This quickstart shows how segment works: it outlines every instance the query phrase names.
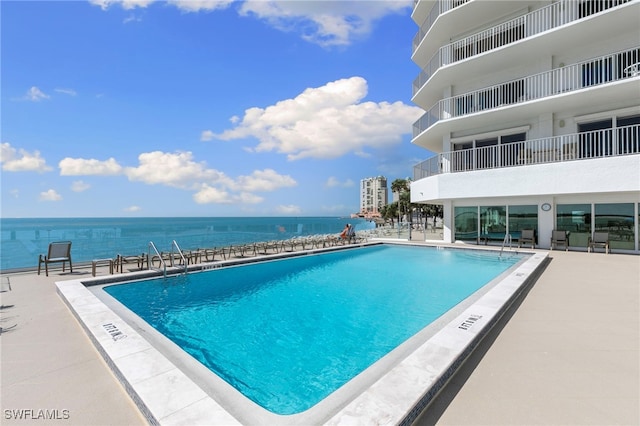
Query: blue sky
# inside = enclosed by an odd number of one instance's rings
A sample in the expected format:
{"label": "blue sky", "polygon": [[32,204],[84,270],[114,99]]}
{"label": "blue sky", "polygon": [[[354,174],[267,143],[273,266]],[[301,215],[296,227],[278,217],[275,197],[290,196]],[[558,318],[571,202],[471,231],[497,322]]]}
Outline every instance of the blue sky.
{"label": "blue sky", "polygon": [[420,70],[411,61],[411,40],[418,29],[410,18],[413,1],[210,1],[99,0],[95,1],[1,1],[1,111],[2,217],[240,216],[341,216],[359,210],[359,180],[384,174],[390,181],[411,176],[413,166],[430,154],[410,143],[412,124],[422,113],[411,101],[411,83]]}

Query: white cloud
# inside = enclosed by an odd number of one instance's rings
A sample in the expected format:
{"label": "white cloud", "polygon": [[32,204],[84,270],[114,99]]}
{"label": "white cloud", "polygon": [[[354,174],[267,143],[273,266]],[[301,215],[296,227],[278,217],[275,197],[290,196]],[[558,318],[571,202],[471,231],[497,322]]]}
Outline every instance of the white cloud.
{"label": "white cloud", "polygon": [[233,3],[234,0],[169,0],[169,3],[175,6],[179,9],[185,12],[201,12],[199,11],[209,12],[218,9],[222,9],[226,8]]}
{"label": "white cloud", "polygon": [[[367,36],[372,30],[374,22],[390,14],[401,13],[412,8],[413,0],[345,1],[299,1],[265,0],[247,0],[242,2],[238,10],[239,15],[254,17],[281,31],[298,33],[305,40],[325,47],[350,45],[355,39]],[[170,0],[167,2],[183,12],[209,12],[227,8],[235,1],[231,0]],[[157,0],[89,0],[90,3],[107,10],[113,5],[117,5],[126,10],[147,7]]]}
{"label": "white cloud", "polygon": [[201,189],[193,195],[194,201],[199,204],[207,204],[211,203],[222,204],[229,204],[233,202],[233,198],[231,196],[227,191],[205,184],[203,184]]}
{"label": "white cloud", "polygon": [[156,0],[89,0],[89,3],[99,6],[102,10],[106,10],[112,5],[120,5],[123,9],[128,10],[136,8],[145,8]]}
{"label": "white cloud", "polygon": [[135,14],[131,14],[123,20],[123,24],[127,24],[131,22],[141,22],[142,20],[143,19],[139,17],[134,15]]}
{"label": "white cloud", "polygon": [[330,159],[353,153],[362,156],[367,156],[366,148],[381,149],[400,143],[403,135],[411,131],[413,122],[418,119],[423,112],[420,108],[406,105],[401,102],[390,103],[361,102],[368,92],[367,82],[359,76],[335,81],[318,88],[309,88],[295,98],[281,101],[265,108],[254,107],[246,110],[243,118],[236,126],[219,134],[207,130],[202,133],[203,140],[217,139],[224,140],[242,139],[255,136],[260,143],[253,149],[257,152],[274,151],[286,154],[289,160],[308,158]]}
{"label": "white cloud", "polygon": [[214,139],[215,135],[211,130],[206,130],[201,133],[200,141],[209,141],[213,139]]}
{"label": "white cloud", "polygon": [[93,159],[71,158],[67,157],[59,162],[60,175],[64,176],[93,175],[107,176],[110,175],[118,175],[122,173],[123,169],[114,158],[109,158],[108,160],[104,161]]}
{"label": "white cloud", "polygon": [[52,167],[46,165],[45,159],[41,158],[39,150],[30,153],[23,149],[16,150],[9,143],[5,142],[0,145],[0,162],[3,171],[11,172],[34,171],[40,173],[52,170]]}
{"label": "white cloud", "polygon": [[276,207],[276,212],[281,214],[288,215],[296,215],[301,214],[302,210],[299,206],[295,205],[280,205]]}
{"label": "white cloud", "polygon": [[12,189],[10,192],[11,196],[14,198],[19,198],[19,190],[17,189]]}
{"label": "white cloud", "polygon": [[214,187],[204,184],[200,190],[194,194],[193,198],[196,203],[201,204],[207,204],[211,203],[222,204],[257,204],[263,202],[265,198],[248,192],[231,193],[223,189]]}
{"label": "white cloud", "polygon": [[49,191],[41,192],[39,198],[42,201],[58,201],[62,200],[62,196],[56,191],[52,189],[47,190]]}
{"label": "white cloud", "polygon": [[334,46],[342,46],[350,44],[354,38],[358,38],[368,35],[371,31],[374,22],[389,14],[398,13],[407,10],[414,3],[410,0],[354,1],[304,1],[246,0],[240,8],[240,14],[254,16],[265,21],[270,25],[282,31],[293,31],[301,33],[301,37],[308,41],[325,47]]}
{"label": "white cloud", "polygon": [[208,203],[223,203],[255,204],[261,202],[265,199],[253,193],[258,192],[270,192],[283,188],[295,186],[297,182],[289,175],[282,175],[271,169],[257,170],[248,175],[242,175],[234,179],[217,170],[208,168],[205,162],[196,162],[191,152],[181,152],[169,153],[158,151],[139,154],[139,165],[134,167],[123,167],[113,158],[103,161],[92,159],[82,159],[64,158],[59,164],[61,175],[125,175],[130,180],[152,185],[158,184],[190,191],[194,191],[193,200],[199,204]]}
{"label": "white cloud", "polygon": [[234,186],[244,191],[255,192],[260,192],[273,191],[280,188],[287,187],[291,187],[297,184],[294,179],[287,175],[281,175],[271,169],[266,169],[262,170],[257,170],[248,176],[239,176],[236,181]]}
{"label": "white cloud", "polygon": [[78,181],[75,181],[72,183],[71,190],[75,192],[83,192],[87,190],[92,186],[86,183],[81,180]]}
{"label": "white cloud", "polygon": [[198,162],[194,161],[192,152],[187,152],[167,153],[159,151],[157,151],[140,154],[138,158],[140,164],[136,167],[127,167],[125,173],[131,181],[140,181],[149,184],[161,184],[173,187],[188,189],[192,189],[198,186],[202,182],[210,184],[219,184],[228,185],[231,180],[223,173],[213,169],[209,169],[204,162]]}
{"label": "white cloud", "polygon": [[34,86],[30,88],[22,99],[25,100],[36,102],[38,102],[44,99],[48,99],[51,97],[50,96],[41,91],[38,87]]}
{"label": "white cloud", "polygon": [[245,192],[241,192],[236,198],[237,201],[243,204],[257,204],[263,202],[265,198],[251,193]]}
{"label": "white cloud", "polygon": [[71,96],[76,96],[77,94],[77,92],[75,90],[66,88],[57,88],[53,91]]}
{"label": "white cloud", "polygon": [[330,176],[327,180],[324,185],[326,188],[341,187],[352,187],[355,185],[353,180],[349,179],[345,180],[346,181],[340,182],[336,177]]}
{"label": "white cloud", "polygon": [[[171,4],[180,10],[186,12],[206,12],[225,8],[232,4],[234,0],[170,0],[166,3]],[[158,0],[89,0],[89,3],[99,6],[103,10],[107,10],[113,5],[119,5],[122,9],[129,10],[137,8],[145,8]]]}
{"label": "white cloud", "polygon": [[123,209],[126,212],[137,212],[142,210],[142,208],[138,206],[134,205],[127,207]]}

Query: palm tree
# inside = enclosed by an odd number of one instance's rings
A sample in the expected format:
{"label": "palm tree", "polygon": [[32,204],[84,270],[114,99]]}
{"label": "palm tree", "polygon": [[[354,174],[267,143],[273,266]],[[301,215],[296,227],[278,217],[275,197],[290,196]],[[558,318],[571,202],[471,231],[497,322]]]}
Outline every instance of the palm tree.
{"label": "palm tree", "polygon": [[394,222],[394,218],[397,216],[398,210],[398,204],[397,202],[393,202],[389,204],[387,204],[382,210],[381,208],[381,213],[382,217],[386,220],[390,219],[393,227]]}
{"label": "palm tree", "polygon": [[405,191],[400,193],[399,200],[398,205],[399,203],[399,211],[400,217],[403,215],[409,214],[409,221],[411,221],[410,214],[411,210],[410,193],[409,191]]}
{"label": "palm tree", "polygon": [[396,179],[392,182],[391,187],[392,193],[398,194],[397,200],[398,206],[398,221],[400,222],[403,214],[406,214],[409,210],[410,198],[409,185],[410,181],[407,177],[407,179]]}
{"label": "palm tree", "polygon": [[391,187],[392,193],[397,193],[399,194],[403,192],[409,191],[409,184],[410,180],[408,179],[396,179],[392,182]]}
{"label": "palm tree", "polygon": [[398,194],[398,201],[391,204],[395,204],[394,209],[396,213],[392,217],[398,217],[399,221],[404,214],[408,215],[410,222],[412,219],[414,209],[418,211],[422,222],[422,217],[443,217],[443,209],[442,205],[428,204],[415,204],[410,202],[410,188],[411,178],[405,179],[395,179],[391,184],[391,191]]}

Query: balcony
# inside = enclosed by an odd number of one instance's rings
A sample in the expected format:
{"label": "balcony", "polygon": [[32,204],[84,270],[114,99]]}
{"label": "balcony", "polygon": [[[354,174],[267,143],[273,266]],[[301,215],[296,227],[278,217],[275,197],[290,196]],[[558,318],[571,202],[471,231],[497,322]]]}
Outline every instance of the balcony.
{"label": "balcony", "polygon": [[[434,74],[441,67],[472,58],[486,52],[506,46],[532,37],[542,33],[579,20],[615,7],[619,7],[632,0],[613,0],[598,2],[579,2],[572,0],[563,0],[547,6],[465,38],[448,44],[440,48],[429,60],[413,83],[413,97],[421,89]],[[417,47],[414,40],[414,49]],[[422,32],[422,28],[418,35]]]}
{"label": "balcony", "polygon": [[629,126],[537,139],[441,153],[434,156],[414,166],[413,177],[414,181],[441,174],[526,166],[538,164],[554,163],[640,154],[640,125]]}
{"label": "balcony", "polygon": [[613,82],[640,76],[640,47],[619,52],[522,78],[441,100],[431,108],[418,120],[413,124],[413,139],[441,120],[445,120],[514,105],[558,95],[568,94],[572,92]]}
{"label": "balcony", "polygon": [[438,0],[432,7],[423,23],[421,24],[419,29],[413,40],[413,50],[415,51],[420,43],[422,41],[433,24],[438,17],[443,14],[470,1],[471,0]]}

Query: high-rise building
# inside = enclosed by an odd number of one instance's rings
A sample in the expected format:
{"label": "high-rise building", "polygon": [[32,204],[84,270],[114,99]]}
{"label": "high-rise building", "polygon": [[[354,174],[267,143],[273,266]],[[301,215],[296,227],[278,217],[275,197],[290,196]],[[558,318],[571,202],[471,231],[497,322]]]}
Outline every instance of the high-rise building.
{"label": "high-rise building", "polygon": [[416,0],[411,18],[420,26],[413,42],[412,60],[422,69],[413,83],[413,102],[426,111],[414,125],[412,142],[436,154],[415,166],[411,190],[412,202],[443,205],[444,241],[500,242],[519,238],[523,229],[534,229],[538,247],[549,248],[553,229],[567,232],[571,250],[586,250],[594,232],[607,232],[613,251],[639,253],[640,191],[640,0]]}
{"label": "high-rise building", "polygon": [[360,215],[363,215],[367,217],[378,217],[380,208],[387,205],[388,201],[388,196],[387,179],[383,176],[365,178],[360,181]]}

